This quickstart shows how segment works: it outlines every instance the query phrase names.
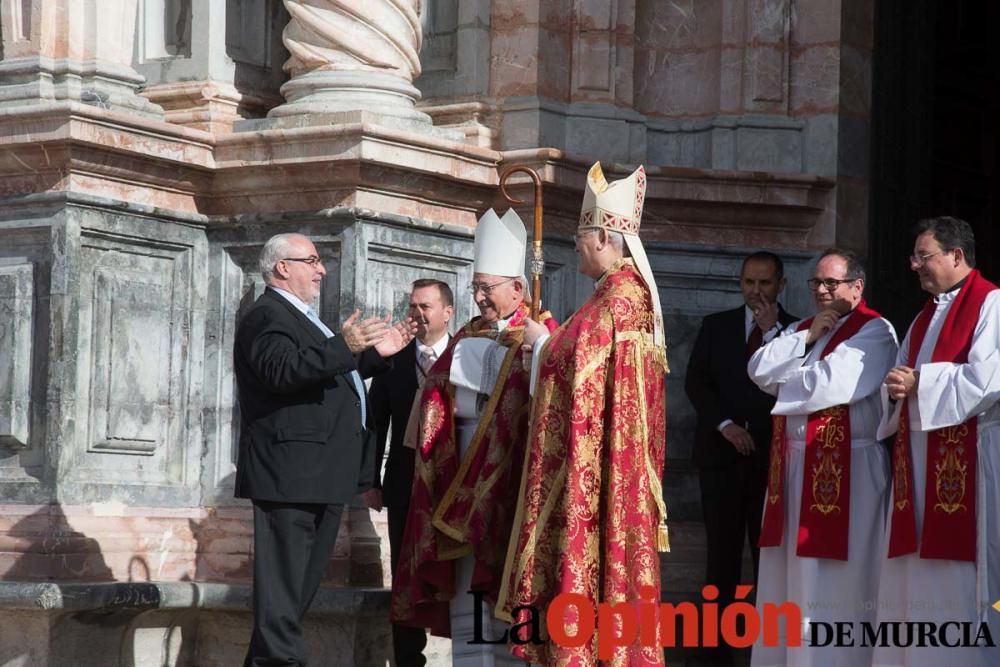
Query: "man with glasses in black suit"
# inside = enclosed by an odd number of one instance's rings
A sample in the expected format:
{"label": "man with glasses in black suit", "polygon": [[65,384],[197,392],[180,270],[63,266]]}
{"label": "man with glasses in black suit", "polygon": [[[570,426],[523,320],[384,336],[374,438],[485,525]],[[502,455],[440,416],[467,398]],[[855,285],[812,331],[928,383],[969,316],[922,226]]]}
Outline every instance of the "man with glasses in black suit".
{"label": "man with glasses in black suit", "polygon": [[359,320],[357,312],[343,322],[338,336],[320,319],[314,308],[326,270],[312,241],[299,234],[279,234],[266,241],[258,263],[267,288],[240,320],[235,338],[234,365],[240,404],[241,427],[234,495],[252,500],[254,513],[254,628],[244,666],[306,664],[307,652],[301,625],[329,562],[339,527],[343,504],[372,485],[373,449],[370,435],[373,425],[362,378],[384,371],[390,366],[385,360],[408,344],[414,332],[412,320],[390,327],[386,318]]}

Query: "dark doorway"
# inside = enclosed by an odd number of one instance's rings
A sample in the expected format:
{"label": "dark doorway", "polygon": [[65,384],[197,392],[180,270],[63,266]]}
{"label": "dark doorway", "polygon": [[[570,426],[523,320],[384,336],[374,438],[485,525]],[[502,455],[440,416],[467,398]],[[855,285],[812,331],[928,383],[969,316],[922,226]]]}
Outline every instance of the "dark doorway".
{"label": "dark doorway", "polygon": [[957,215],[973,225],[977,242],[977,267],[993,282],[1000,280],[1000,148],[1000,4],[986,0],[876,0],[872,117],[872,176],[870,229],[871,291],[873,303],[895,324],[901,337],[927,295],[921,292],[906,260],[912,249],[911,226],[919,218],[937,215]]}

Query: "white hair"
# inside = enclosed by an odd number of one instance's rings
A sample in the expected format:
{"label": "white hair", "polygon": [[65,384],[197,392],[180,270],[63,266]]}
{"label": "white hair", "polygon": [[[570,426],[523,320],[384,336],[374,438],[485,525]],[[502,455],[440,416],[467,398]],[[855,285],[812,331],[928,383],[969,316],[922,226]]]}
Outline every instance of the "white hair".
{"label": "white hair", "polygon": [[516,277],[516,281],[518,281],[522,284],[524,295],[524,301],[531,301],[531,282],[529,282],[525,274],[521,274],[523,275]]}
{"label": "white hair", "polygon": [[608,243],[617,251],[624,254],[625,244],[624,237],[621,232],[605,229]]}
{"label": "white hair", "polygon": [[287,257],[290,249],[292,239],[302,235],[294,233],[281,233],[273,236],[266,241],[262,249],[259,261],[259,269],[263,279],[266,284],[271,284],[274,278],[274,270],[278,261]]}

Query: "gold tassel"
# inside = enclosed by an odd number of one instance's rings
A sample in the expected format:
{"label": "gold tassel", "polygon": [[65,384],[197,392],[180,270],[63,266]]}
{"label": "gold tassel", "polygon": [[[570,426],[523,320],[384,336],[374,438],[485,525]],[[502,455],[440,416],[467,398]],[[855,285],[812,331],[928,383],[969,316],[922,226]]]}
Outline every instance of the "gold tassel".
{"label": "gold tassel", "polygon": [[652,354],[653,359],[655,364],[662,369],[663,374],[669,374],[670,371],[665,348],[650,345],[649,347],[643,350],[643,354]]}
{"label": "gold tassel", "polygon": [[668,527],[665,523],[661,523],[658,528],[657,542],[658,552],[670,552],[670,548]]}

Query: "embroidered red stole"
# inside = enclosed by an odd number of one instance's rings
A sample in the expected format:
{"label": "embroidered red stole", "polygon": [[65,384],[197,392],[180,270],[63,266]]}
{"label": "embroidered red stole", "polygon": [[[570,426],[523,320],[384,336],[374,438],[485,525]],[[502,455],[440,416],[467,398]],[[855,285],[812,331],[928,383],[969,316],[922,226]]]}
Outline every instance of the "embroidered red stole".
{"label": "embroidered red stole", "polygon": [[[848,405],[838,405],[810,414],[807,419],[805,462],[796,552],[797,556],[847,560],[850,510],[850,491],[851,431]],[[784,485],[784,472],[786,452],[786,416],[776,415],[771,418],[773,423],[767,493],[763,523],[759,543],[761,547],[781,546],[783,539],[785,494]],[[862,300],[824,347],[819,359],[825,358],[841,343],[853,336],[868,322],[881,316]],[[807,330],[811,326],[813,317],[798,324],[797,331]]]}
{"label": "embroidered red stole", "polygon": [[[927,456],[925,482],[925,501],[919,555],[925,559],[941,559],[974,562],[976,550],[976,504],[977,418],[973,417],[963,423],[927,432]],[[892,521],[888,557],[893,558],[917,551],[916,521],[912,485],[912,457],[907,399],[903,399],[898,426],[893,448],[893,490]],[[951,304],[931,356],[931,362],[967,363],[973,335],[986,295],[998,288],[973,269]],[[933,297],[925,305],[912,326],[907,360],[914,366],[936,307]]]}

